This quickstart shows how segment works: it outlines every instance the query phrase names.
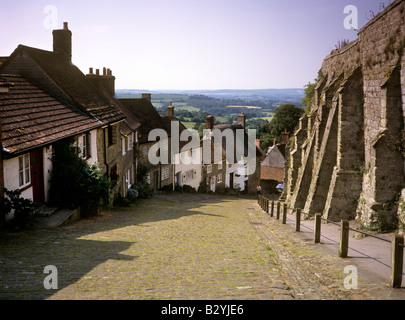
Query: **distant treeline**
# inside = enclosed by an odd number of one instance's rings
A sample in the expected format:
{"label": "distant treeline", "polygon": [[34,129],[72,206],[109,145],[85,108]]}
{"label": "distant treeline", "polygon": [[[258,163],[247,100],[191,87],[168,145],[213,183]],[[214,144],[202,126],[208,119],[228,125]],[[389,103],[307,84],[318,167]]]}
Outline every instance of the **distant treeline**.
{"label": "distant treeline", "polygon": [[[205,123],[207,116],[211,114],[215,117],[220,115],[208,113],[204,111],[190,111],[182,109],[178,109],[175,111],[175,115],[178,120],[182,122],[195,122],[199,124]],[[245,113],[247,121],[247,125],[251,128],[259,129],[261,125],[269,122],[266,120],[258,119],[257,112],[253,111],[253,113],[249,108],[249,112]],[[227,123],[231,124],[237,121],[237,114],[230,114],[225,116],[221,116],[223,120],[216,119],[216,124],[223,123]],[[166,107],[157,108],[158,113],[163,116],[167,115],[167,111]]]}
{"label": "distant treeline", "polygon": [[[225,116],[229,116],[236,113],[245,113],[248,118],[266,117],[269,112],[273,112],[278,105],[291,101],[291,99],[265,100],[251,100],[247,101],[239,98],[235,99],[221,99],[205,96],[207,95],[192,95],[188,96],[175,97],[177,98],[173,100],[177,103],[183,103],[198,109],[211,115],[223,117]],[[238,108],[228,108],[228,106],[250,106],[259,107],[262,109]],[[203,115],[195,113],[192,115],[184,113],[184,117],[190,118],[197,117]],[[165,109],[170,103],[166,100],[161,100],[162,106]],[[292,101],[292,102],[298,106],[302,106],[301,100],[297,99],[297,101]],[[180,111],[176,111],[176,116],[179,115]]]}

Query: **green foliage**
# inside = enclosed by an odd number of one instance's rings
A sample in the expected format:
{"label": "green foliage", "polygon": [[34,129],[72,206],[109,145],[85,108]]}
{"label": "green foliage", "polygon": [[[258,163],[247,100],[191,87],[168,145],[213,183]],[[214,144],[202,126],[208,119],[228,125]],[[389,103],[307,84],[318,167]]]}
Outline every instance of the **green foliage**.
{"label": "green foliage", "polygon": [[138,195],[137,197],[140,199],[148,199],[152,197],[153,195],[153,189],[150,188],[148,184],[144,182],[145,183],[139,183],[130,188],[132,188],[137,191]]}
{"label": "green foliage", "polygon": [[305,95],[302,99],[301,101],[304,107],[306,113],[310,113],[311,111],[312,106],[315,101],[315,89],[322,77],[322,71],[320,70],[319,69],[317,78],[312,83],[310,82],[304,86],[304,91]]}
{"label": "green foliage", "polygon": [[314,83],[310,83],[310,82],[306,85],[305,86],[304,93],[305,91],[305,96],[302,100],[305,110],[306,113],[310,113],[311,111],[312,106],[314,102],[315,96],[315,89],[317,85],[317,82],[316,79]]}
{"label": "green foliage", "polygon": [[146,180],[148,171],[148,167],[145,164],[139,163],[137,169],[137,183],[132,186],[131,186],[130,190],[136,191],[134,193],[134,197],[141,199],[147,199],[152,197],[153,195],[153,189],[150,188]]}
{"label": "green foliage", "polygon": [[299,120],[304,113],[303,109],[292,104],[285,104],[277,108],[273,117],[270,123],[264,125],[260,128],[258,132],[261,143],[261,147],[265,150],[273,144],[274,139],[277,139],[277,141],[281,141],[282,132],[286,129],[291,134],[295,129],[299,122]]}
{"label": "green foliage", "polygon": [[32,200],[21,197],[21,190],[9,190],[5,188],[4,191],[4,202],[3,206],[4,210],[4,214],[8,214],[13,212],[14,217],[8,221],[7,225],[9,226],[22,227],[26,226],[34,218],[36,213],[35,209],[35,205]]}
{"label": "green foliage", "polygon": [[95,210],[103,203],[107,203],[109,194],[110,184],[107,178],[101,175],[99,168],[96,164],[90,166],[85,160],[80,157],[77,148],[73,147],[73,139],[65,139],[54,144],[52,159],[53,167],[51,175],[50,202],[61,207],[74,208],[81,206],[84,212]]}
{"label": "green foliage", "polygon": [[269,123],[270,122],[264,119],[251,119],[246,121],[246,127],[249,129],[254,129],[258,130],[263,126]]}
{"label": "green foliage", "polygon": [[142,184],[146,182],[146,180],[147,176],[148,168],[145,164],[139,163],[138,162],[137,171],[137,177],[136,182]]}
{"label": "green foliage", "polygon": [[206,186],[205,181],[201,181],[198,188],[197,192],[200,193],[205,193],[206,191]]}

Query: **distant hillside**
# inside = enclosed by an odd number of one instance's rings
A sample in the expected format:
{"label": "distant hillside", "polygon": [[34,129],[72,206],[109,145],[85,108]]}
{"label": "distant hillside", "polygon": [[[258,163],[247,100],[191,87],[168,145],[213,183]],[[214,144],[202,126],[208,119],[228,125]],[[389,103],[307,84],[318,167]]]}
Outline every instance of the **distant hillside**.
{"label": "distant hillside", "polygon": [[140,98],[142,93],[151,93],[152,103],[158,112],[162,115],[167,114],[167,107],[171,102],[175,108],[175,116],[188,127],[198,129],[200,126],[205,124],[205,119],[208,114],[215,116],[215,123],[234,123],[237,119],[238,114],[243,113],[246,115],[248,127],[258,129],[261,125],[270,121],[274,111],[277,107],[283,104],[293,104],[299,107],[303,107],[301,100],[304,96],[304,89],[270,89],[248,90],[167,90],[164,92],[160,91],[129,89],[118,89],[116,92],[116,98]]}
{"label": "distant hillside", "polygon": [[145,92],[149,92],[153,94],[168,94],[191,95],[205,95],[211,97],[222,99],[231,99],[256,100],[276,100],[280,99],[285,100],[296,100],[300,101],[304,96],[304,88],[290,88],[288,89],[233,89],[211,90],[166,90],[158,91],[130,89],[120,89],[116,90],[117,95],[121,96],[134,95],[139,95]]}

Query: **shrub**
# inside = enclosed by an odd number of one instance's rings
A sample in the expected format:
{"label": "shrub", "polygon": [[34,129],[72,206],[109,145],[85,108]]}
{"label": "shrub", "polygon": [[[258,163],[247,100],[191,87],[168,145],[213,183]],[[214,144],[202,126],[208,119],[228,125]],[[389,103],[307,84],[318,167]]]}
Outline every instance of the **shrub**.
{"label": "shrub", "polygon": [[12,191],[5,188],[4,191],[4,206],[5,214],[9,214],[9,213],[13,212],[14,216],[7,224],[8,226],[17,227],[25,227],[28,223],[32,221],[36,214],[35,206],[32,200],[21,197],[21,190],[16,190]]}
{"label": "shrub", "polygon": [[92,215],[98,212],[98,208],[104,203],[108,203],[108,199],[110,187],[110,183],[106,177],[102,176],[97,164],[90,165],[83,159],[79,155],[78,151],[73,145],[73,139],[65,139],[54,144],[52,159],[53,167],[51,175],[50,202],[55,205],[68,208],[73,208],[82,207],[81,215],[85,216]]}
{"label": "shrub", "polygon": [[153,195],[153,189],[149,187],[150,186],[146,183],[142,183],[142,184],[135,185],[134,189],[138,191],[138,198],[143,199],[147,199],[152,197]]}

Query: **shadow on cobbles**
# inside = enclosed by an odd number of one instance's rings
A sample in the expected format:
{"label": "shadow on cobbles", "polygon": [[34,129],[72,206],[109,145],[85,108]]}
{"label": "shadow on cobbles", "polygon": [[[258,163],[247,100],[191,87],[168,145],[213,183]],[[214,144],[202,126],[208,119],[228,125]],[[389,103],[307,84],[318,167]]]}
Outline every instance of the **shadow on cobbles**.
{"label": "shadow on cobbles", "polygon": [[[219,210],[208,214],[199,210],[201,207],[221,201],[234,201],[238,198],[254,198],[254,196],[234,196],[202,194],[182,194],[169,192],[155,195],[152,199],[140,201],[136,204],[129,207],[117,208],[107,211],[103,211],[101,215],[93,218],[80,220],[69,225],[53,229],[39,229],[16,233],[0,234],[0,299],[4,300],[11,299],[42,300],[78,281],[83,281],[83,286],[87,289],[87,277],[89,285],[88,290],[92,290],[91,286],[100,286],[108,280],[110,273],[94,273],[94,269],[101,264],[107,263],[113,273],[116,260],[127,261],[134,261],[139,257],[122,254],[135,243],[134,237],[129,237],[130,241],[112,241],[114,230],[136,225],[147,228],[149,223],[164,220],[170,220],[192,215],[208,215],[226,219]],[[44,271],[45,266],[55,266],[57,271],[57,289],[46,289],[43,282],[50,283],[47,277],[52,274]],[[91,272],[92,276],[86,275]]]}
{"label": "shadow on cobbles", "polygon": [[[84,277],[87,273],[108,260],[122,260],[131,261],[138,258],[119,253],[128,249],[133,243],[122,241],[96,241],[76,238],[77,233],[69,233],[64,230],[48,232],[44,231],[24,235],[17,239],[9,240],[0,244],[0,249],[2,253],[0,257],[0,299],[19,299],[40,300],[45,299],[60,290]],[[55,277],[57,281],[56,289],[46,289],[44,283],[51,283],[49,277]],[[44,272],[45,266],[55,266],[57,274],[53,272]],[[103,279],[101,275],[99,280]]]}
{"label": "shadow on cobbles", "polygon": [[[39,300],[46,299],[61,290],[78,281],[86,281],[87,277],[92,286],[101,285],[108,278],[108,274],[99,274],[96,278],[85,275],[101,264],[109,261],[113,270],[115,260],[134,261],[139,257],[121,254],[137,242],[135,238],[128,237],[132,241],[113,241],[106,235],[104,239],[96,236],[96,240],[80,238],[134,225],[146,227],[148,223],[163,220],[178,219],[182,217],[196,214],[223,217],[219,211],[208,214],[198,210],[198,208],[219,201],[234,201],[238,197],[254,199],[254,196],[226,196],[222,195],[161,193],[154,196],[152,200],[146,200],[148,205],[142,207],[142,212],[137,212],[137,205],[143,205],[142,201],[130,207],[118,208],[104,212],[99,216],[93,218],[80,220],[69,225],[53,229],[39,229],[15,233],[0,233],[0,299],[5,300],[10,299]],[[44,272],[45,266],[55,266],[57,271],[57,289],[46,289],[43,283],[49,283],[48,277],[53,273]],[[168,206],[166,201],[182,203],[180,211],[175,204]]]}

